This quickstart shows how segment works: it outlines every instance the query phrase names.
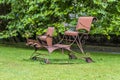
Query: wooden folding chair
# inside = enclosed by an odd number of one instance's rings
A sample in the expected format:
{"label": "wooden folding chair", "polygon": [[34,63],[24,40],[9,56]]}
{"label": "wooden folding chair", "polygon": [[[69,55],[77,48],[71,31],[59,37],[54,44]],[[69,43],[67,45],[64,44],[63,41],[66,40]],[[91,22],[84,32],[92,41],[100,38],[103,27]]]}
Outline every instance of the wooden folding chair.
{"label": "wooden folding chair", "polygon": [[[82,53],[84,54],[84,51],[82,47],[82,41],[86,39],[82,39],[85,38],[87,39],[88,37],[88,35],[90,31],[92,22],[94,22],[92,21],[96,19],[96,18],[89,16],[87,17],[79,17],[78,22],[76,26],[76,31],[65,31],[64,35],[63,39],[64,37],[67,41],[71,41],[70,46],[71,45],[74,43],[78,43],[77,44]],[[82,32],[79,31],[82,30],[86,30]],[[67,35],[67,39],[66,37]],[[69,37],[69,38],[68,39],[68,37]],[[70,38],[71,37],[73,38]],[[71,39],[72,39],[73,40],[71,40]]]}

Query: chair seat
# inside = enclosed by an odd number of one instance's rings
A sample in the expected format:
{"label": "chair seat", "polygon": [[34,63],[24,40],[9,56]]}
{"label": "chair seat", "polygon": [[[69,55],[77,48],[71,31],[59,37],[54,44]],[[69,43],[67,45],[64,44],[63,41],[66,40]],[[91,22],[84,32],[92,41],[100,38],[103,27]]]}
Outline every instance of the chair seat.
{"label": "chair seat", "polygon": [[[52,53],[54,50],[59,49],[65,49],[69,51],[71,51],[70,47],[72,47],[70,45],[60,44],[56,44],[52,46],[43,46],[50,52],[48,53]],[[63,52],[62,51],[62,53],[63,53]]]}
{"label": "chair seat", "polygon": [[76,36],[80,33],[76,31],[65,31],[66,32],[63,34],[67,35],[72,36]]}
{"label": "chair seat", "polygon": [[53,45],[53,46],[61,48],[65,48],[70,47],[70,45],[60,44],[57,44]]}

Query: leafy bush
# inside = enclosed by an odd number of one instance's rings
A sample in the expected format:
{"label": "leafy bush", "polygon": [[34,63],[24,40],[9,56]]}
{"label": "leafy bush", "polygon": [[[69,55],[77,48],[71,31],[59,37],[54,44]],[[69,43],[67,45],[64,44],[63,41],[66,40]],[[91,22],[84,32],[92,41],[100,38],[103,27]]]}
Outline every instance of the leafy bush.
{"label": "leafy bush", "polygon": [[[8,6],[9,4],[8,11],[10,13],[2,13],[5,15],[1,15],[0,18],[2,20],[6,20],[7,22],[5,26],[1,26],[4,27],[5,27],[3,31],[1,31],[0,36],[2,36],[4,38],[15,36],[19,35],[18,34],[18,33],[24,37],[29,37],[34,35],[35,34],[40,34],[44,33],[48,26],[53,26],[56,28],[56,32],[59,33],[63,33],[65,29],[64,24],[64,23],[68,23],[74,26],[76,25],[78,17],[81,16],[94,16],[98,18],[97,22],[93,25],[91,30],[91,34],[101,34],[108,35],[108,39],[109,38],[109,34],[113,34],[120,35],[120,12],[120,2],[117,0],[91,0],[93,1],[85,0],[87,1],[83,0],[1,0],[0,3],[0,5],[3,5]],[[70,14],[74,14],[74,16],[70,17]],[[3,6],[0,6],[0,8],[1,10]]]}

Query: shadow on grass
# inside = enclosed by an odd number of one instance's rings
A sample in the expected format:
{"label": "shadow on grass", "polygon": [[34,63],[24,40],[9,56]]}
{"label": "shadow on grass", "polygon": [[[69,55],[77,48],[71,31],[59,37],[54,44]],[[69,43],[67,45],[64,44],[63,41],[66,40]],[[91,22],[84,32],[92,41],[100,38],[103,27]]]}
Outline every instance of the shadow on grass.
{"label": "shadow on grass", "polygon": [[84,64],[88,63],[84,61],[85,60],[79,59],[49,59],[49,61],[50,62],[46,63],[45,59],[36,60],[28,59],[23,59],[23,61],[34,62],[40,62],[40,64],[56,64],[63,65],[76,64]]}

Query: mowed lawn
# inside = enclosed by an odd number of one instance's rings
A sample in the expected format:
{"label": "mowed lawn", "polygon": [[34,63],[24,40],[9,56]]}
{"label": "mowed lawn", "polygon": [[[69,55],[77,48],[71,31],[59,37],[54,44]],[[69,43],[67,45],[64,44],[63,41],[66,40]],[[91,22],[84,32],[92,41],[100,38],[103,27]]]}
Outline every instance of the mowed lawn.
{"label": "mowed lawn", "polygon": [[[8,46],[4,46],[0,45],[0,80],[120,80],[120,54],[103,53],[90,52],[91,54],[92,59],[96,62],[92,63],[87,63],[84,61],[80,59],[78,60],[69,60],[67,55],[61,53],[59,50],[54,52],[48,56],[46,57],[50,58],[50,60],[51,64],[46,64],[42,63],[39,61],[33,61],[28,59],[30,55],[33,51],[32,49],[25,48],[21,48]],[[47,51],[45,50],[44,50],[39,51],[39,52],[48,54],[47,53]]]}

